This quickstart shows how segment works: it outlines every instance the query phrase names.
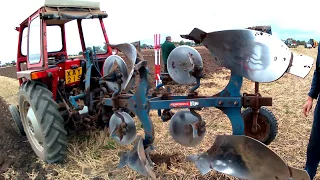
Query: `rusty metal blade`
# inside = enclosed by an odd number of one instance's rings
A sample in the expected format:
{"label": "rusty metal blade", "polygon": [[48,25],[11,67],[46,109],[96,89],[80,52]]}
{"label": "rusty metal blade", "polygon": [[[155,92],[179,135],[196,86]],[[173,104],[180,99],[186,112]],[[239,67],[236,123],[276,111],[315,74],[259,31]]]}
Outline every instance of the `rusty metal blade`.
{"label": "rusty metal blade", "polygon": [[[126,82],[128,78],[128,70],[127,66],[125,62],[120,56],[116,55],[110,55],[105,61],[103,67],[103,71],[104,75],[108,76],[109,74],[115,71],[115,67],[116,69],[117,67],[122,74],[122,78],[121,78],[123,82]],[[118,90],[118,86],[117,82],[106,82],[108,87],[112,90],[114,91]],[[121,84],[121,85],[122,90],[123,89],[125,88],[124,83]]]}
{"label": "rusty metal blade", "polygon": [[141,136],[138,136],[138,140],[133,149],[129,152],[127,152],[121,155],[120,160],[120,165],[119,163],[118,167],[123,167],[126,165],[130,166],[129,167],[137,172],[142,175],[150,178],[154,180],[156,179],[156,176],[152,169],[152,168],[147,159],[146,153],[144,148]]}
{"label": "rusty metal blade", "polygon": [[142,54],[142,52],[140,46],[140,41],[137,41],[132,43],[135,47],[137,50],[137,60],[134,65],[132,71],[131,69],[130,77],[131,75],[131,79],[129,79],[126,87],[123,91],[124,93],[128,93],[132,88],[134,85],[135,81],[133,76],[134,70],[135,69],[136,71],[137,65],[140,63],[138,62],[144,59],[144,58]]}
{"label": "rusty metal blade", "polygon": [[137,57],[137,50],[133,44],[129,43],[123,43],[119,44],[107,44],[111,47],[117,49],[123,53],[125,54],[125,55],[128,59],[132,65],[134,65]]}
{"label": "rusty metal blade", "polygon": [[135,47],[137,51],[141,53],[140,42],[141,41],[137,41],[130,43],[135,46],[133,47]]}
{"label": "rusty metal blade", "polygon": [[309,73],[310,72],[314,62],[314,60],[312,57],[300,54],[293,53],[293,57],[291,65],[289,68],[287,72],[291,74],[295,75],[301,78],[305,78]]}
{"label": "rusty metal blade", "polygon": [[196,28],[188,35],[182,35],[182,37],[200,42],[210,51],[214,59],[214,63],[218,65],[229,69],[235,73],[248,79],[257,82],[272,82],[282,77],[289,66],[291,56],[291,52],[281,39],[266,33],[257,31],[256,30],[242,29],[218,31],[208,33]]}
{"label": "rusty metal blade", "polygon": [[117,167],[120,168],[122,168],[128,164],[129,153],[131,152],[125,152],[120,155],[120,159],[119,163]]}
{"label": "rusty metal blade", "polygon": [[[110,69],[108,68],[106,68],[106,72],[107,71],[102,78],[102,79],[106,79],[113,78],[115,72],[119,67],[119,63],[118,65],[117,61],[114,61]],[[115,79],[114,80],[115,82]]]}
{"label": "rusty metal blade", "polygon": [[289,166],[289,170],[291,178],[294,180],[310,180],[310,176],[309,175],[307,172],[307,171],[299,169]]}
{"label": "rusty metal blade", "polygon": [[121,125],[117,124],[113,127],[112,126],[112,130],[110,127],[111,132],[110,130],[110,136],[113,138],[117,138],[118,140],[118,137],[120,142],[123,137],[120,136],[124,136],[120,133],[120,126]]}
{"label": "rusty metal blade", "polygon": [[118,112],[123,118],[126,125],[127,132],[126,130],[125,134],[121,133],[121,128],[120,126],[122,122],[121,118],[120,118],[115,114],[112,115],[109,122],[109,126],[111,134],[112,137],[121,145],[127,145],[133,142],[136,137],[136,128],[135,123],[133,119],[128,113],[124,112]]}
{"label": "rusty metal blade", "polygon": [[207,34],[206,32],[198,28],[194,28],[188,35],[180,35],[181,37],[189,40],[193,40],[196,44],[200,44],[206,36]]}
{"label": "rusty metal blade", "polygon": [[287,179],[290,177],[288,167],[284,161],[275,153],[262,143],[252,138],[246,136],[236,135],[218,135],[216,140],[212,147],[206,152],[198,155],[192,155],[187,158],[190,162],[191,161],[195,162],[196,166],[200,171],[202,175],[207,173],[212,170],[215,170],[239,178],[256,180],[275,179]]}
{"label": "rusty metal blade", "polygon": [[110,46],[114,48],[119,50],[120,51],[125,54],[126,58],[127,57],[131,64],[131,68],[132,67],[127,80],[124,83],[124,89],[126,88],[128,84],[131,79],[134,72],[134,66],[136,62],[137,56],[137,50],[135,46],[133,44],[129,43],[124,43],[120,44],[115,44],[117,45],[107,44]]}
{"label": "rusty metal blade", "polygon": [[143,58],[142,52],[141,49],[140,41],[137,41],[130,43],[133,44],[135,47],[137,51],[137,58],[138,58],[142,60]]}
{"label": "rusty metal blade", "polygon": [[117,61],[114,61],[110,69],[110,72],[115,72],[119,67],[119,63],[118,65]]}
{"label": "rusty metal blade", "polygon": [[202,141],[205,135],[205,133],[199,136],[197,130],[191,124],[195,123],[195,122],[199,121],[198,117],[194,116],[190,111],[186,110],[181,110],[179,111],[173,115],[170,121],[169,130],[170,134],[175,141],[180,144],[187,147],[194,147],[200,144]]}
{"label": "rusty metal blade", "polygon": [[190,71],[194,70],[194,66],[195,67],[203,68],[203,62],[200,54],[197,50],[192,47],[184,45],[183,45],[176,48],[169,54],[167,62],[168,72],[171,78],[176,82],[180,84],[188,85],[192,84],[196,82],[196,78],[195,77],[190,75]]}

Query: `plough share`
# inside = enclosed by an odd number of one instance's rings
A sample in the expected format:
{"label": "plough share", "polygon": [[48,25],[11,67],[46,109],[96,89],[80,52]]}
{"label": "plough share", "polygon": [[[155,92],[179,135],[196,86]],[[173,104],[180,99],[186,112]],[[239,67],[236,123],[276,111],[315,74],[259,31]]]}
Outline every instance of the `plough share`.
{"label": "plough share", "polygon": [[[136,115],[141,122],[145,133],[145,137],[137,136],[137,143],[132,151],[124,153],[121,157],[119,167],[128,166],[143,175],[155,179],[156,177],[152,170],[153,166],[149,154],[153,148],[153,144],[155,137],[153,123],[149,116],[149,110],[157,110],[163,121],[170,120],[169,132],[174,140],[181,145],[189,147],[195,147],[200,144],[206,133],[206,122],[198,112],[205,107],[214,107],[219,109],[228,116],[231,122],[233,135],[218,135],[214,144],[206,153],[195,155],[190,155],[187,159],[194,162],[202,175],[214,170],[240,178],[251,179],[310,179],[305,171],[290,167],[278,156],[266,146],[275,138],[276,130],[271,130],[262,135],[254,137],[255,132],[261,131],[262,126],[266,126],[270,129],[276,124],[273,114],[262,106],[272,106],[272,98],[260,96],[257,88],[254,94],[240,94],[244,77],[257,83],[266,83],[276,81],[286,73],[291,73],[303,78],[308,74],[313,62],[313,58],[305,57],[301,63],[301,56],[295,56],[284,43],[270,34],[259,31],[246,29],[242,30],[230,30],[207,33],[196,28],[190,34],[180,36],[203,44],[211,52],[217,64],[231,70],[231,76],[228,84],[220,93],[210,96],[201,96],[195,91],[200,87],[203,76],[203,64],[201,56],[194,48],[187,46],[181,46],[172,51],[168,59],[168,72],[171,78],[177,83],[187,85],[194,85],[185,96],[172,96],[167,92],[160,95],[159,90],[164,84],[158,85],[154,93],[149,95],[148,73],[147,63],[131,44],[111,45],[116,49],[123,52],[133,64],[133,68],[125,82],[121,81],[121,77],[126,76],[126,64],[119,56],[115,55],[109,57],[106,61],[110,66],[114,71],[106,71],[110,73],[104,77],[112,87],[118,87],[111,98],[103,98],[103,105],[112,106],[114,113],[110,119],[109,126],[111,135],[119,144],[126,145],[132,143],[136,137],[136,128],[133,118],[129,115],[128,111]],[[138,74],[139,76],[139,85],[134,93],[129,93]],[[181,110],[174,114],[171,109],[186,108],[190,110]],[[260,116],[267,119],[267,125],[258,120]],[[241,107],[250,108],[250,111],[241,112]],[[252,127],[245,127],[247,123]]]}
{"label": "plough share", "polygon": [[[251,29],[227,30],[207,33],[195,27],[190,34],[180,36],[203,44],[211,53],[213,57],[213,62],[232,71],[228,84],[221,92],[208,96],[200,95],[197,91],[204,77],[202,57],[195,48],[188,46],[179,46],[172,51],[168,58],[168,77],[178,84],[192,86],[185,95],[171,95],[169,91],[161,93],[160,89],[166,84],[167,80],[163,79],[154,92],[150,92],[148,63],[132,43],[126,43],[114,45],[107,43],[107,47],[124,53],[132,66],[129,72],[126,62],[117,54],[111,54],[105,59],[97,57],[95,48],[85,51],[84,59],[53,60],[52,65],[45,64],[46,69],[34,70],[30,69],[22,71],[19,66],[17,74],[21,84],[19,96],[19,109],[13,105],[9,107],[21,135],[27,135],[33,149],[40,158],[50,163],[62,160],[66,153],[66,136],[74,127],[77,132],[81,125],[86,128],[101,126],[107,128],[112,138],[121,145],[128,145],[136,141],[134,148],[130,151],[123,153],[120,158],[119,168],[128,166],[144,176],[156,179],[150,155],[153,149],[153,144],[156,137],[153,122],[149,115],[150,110],[158,110],[158,114],[164,122],[170,120],[169,133],[176,142],[187,147],[195,147],[200,144],[206,133],[206,122],[211,119],[201,117],[199,112],[202,108],[213,107],[221,110],[230,119],[232,126],[232,135],[218,135],[212,147],[202,154],[195,154],[188,156],[186,160],[193,161],[203,176],[213,170],[240,178],[251,179],[293,179],[297,180],[310,179],[305,171],[288,166],[279,156],[267,147],[276,137],[277,129],[277,122],[272,112],[264,106],[272,106],[272,97],[262,97],[259,91],[259,83],[269,83],[277,80],[287,73],[303,78],[307,76],[313,64],[313,59],[309,57],[293,54],[287,46],[269,32]],[[59,69],[65,68],[66,73],[79,70],[81,79],[68,84],[61,78],[65,76]],[[255,93],[240,93],[244,77],[256,83]],[[64,16],[52,10],[57,16],[45,15],[41,22],[55,23],[49,18],[76,18],[72,16]],[[145,137],[139,136],[133,116],[137,116],[143,127]],[[171,109],[187,109],[173,113]],[[100,15],[92,16],[105,17],[104,13],[99,11]],[[139,80],[137,88],[133,88],[137,79]],[[244,107],[245,111],[240,111]]]}

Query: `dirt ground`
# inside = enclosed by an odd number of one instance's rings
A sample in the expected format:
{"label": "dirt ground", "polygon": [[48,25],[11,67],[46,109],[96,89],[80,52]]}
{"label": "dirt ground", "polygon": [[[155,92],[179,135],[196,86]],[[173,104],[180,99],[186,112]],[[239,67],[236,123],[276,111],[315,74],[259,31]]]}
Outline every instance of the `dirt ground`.
{"label": "dirt ground", "polygon": [[[119,146],[102,132],[97,132],[70,139],[67,158],[65,163],[54,165],[47,165],[36,158],[26,138],[19,137],[7,108],[7,104],[15,104],[18,87],[15,72],[15,66],[10,68],[0,69],[0,84],[6,84],[0,92],[0,114],[0,141],[1,148],[0,153],[0,178],[11,179],[122,179],[146,179],[126,167],[122,169],[116,169],[119,159],[118,154],[125,150],[129,150],[133,146]],[[260,93],[265,97],[273,97],[273,106],[268,108],[275,114],[279,124],[279,131],[275,141],[268,146],[290,165],[297,168],[304,168],[306,147],[308,142],[313,116],[312,112],[306,119],[302,114],[301,108],[305,101],[311,82],[312,72],[304,79],[287,74],[277,81],[260,85]],[[187,148],[175,143],[168,132],[168,123],[162,123],[156,111],[150,111],[150,117],[154,122],[156,139],[154,144],[156,148],[151,155],[152,159],[156,164],[155,172],[158,179],[235,179],[216,172],[211,172],[202,177],[193,163],[186,162],[185,157],[188,155],[205,151],[211,146],[216,136],[220,134],[231,134],[231,123],[225,115],[215,108],[206,108],[200,113],[207,123],[207,133],[202,143],[195,148]],[[227,85],[230,71],[215,66],[209,52],[203,47],[196,48],[202,56],[204,64],[204,71],[206,78],[202,80],[201,87],[197,90],[200,95],[212,95],[220,91]],[[147,50],[142,53],[148,61],[148,66],[150,70],[150,80],[151,86],[155,86],[154,75],[154,50]],[[305,54],[315,58],[317,53],[316,49],[307,49],[300,47],[292,51]],[[254,87],[252,82],[244,80],[242,92],[253,92]],[[174,93],[186,93],[187,87],[176,85],[170,87]],[[143,131],[136,120],[138,134],[143,135]],[[319,171],[316,179],[320,179]]]}
{"label": "dirt ground", "polygon": [[11,67],[1,68],[0,69],[0,76],[3,76],[12,78],[16,79],[17,78],[16,71],[16,66],[9,66]]}
{"label": "dirt ground", "polygon": [[19,136],[11,119],[11,115],[8,111],[7,105],[0,96],[0,113],[1,111],[0,125],[1,129],[0,134],[0,142],[1,146],[0,155],[0,173],[6,172],[10,168],[14,168],[16,173],[22,174],[21,178],[25,179],[28,178],[27,174],[24,172],[34,169],[41,172],[44,172],[40,164],[36,162],[37,160],[35,155],[30,147],[29,142],[28,144],[27,138],[23,137],[19,137]]}

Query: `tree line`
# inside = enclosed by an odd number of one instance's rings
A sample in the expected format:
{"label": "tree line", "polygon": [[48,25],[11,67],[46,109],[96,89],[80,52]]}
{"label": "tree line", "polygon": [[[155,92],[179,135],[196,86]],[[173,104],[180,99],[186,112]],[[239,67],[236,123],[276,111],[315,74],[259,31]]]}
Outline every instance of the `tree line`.
{"label": "tree line", "polygon": [[[188,41],[184,42],[186,41],[180,40],[182,41],[172,41],[172,43],[176,46],[186,45],[191,46],[201,46],[201,43],[200,45],[196,45],[194,42]],[[152,45],[142,44],[140,48],[143,49],[152,49],[155,47]],[[162,44],[161,42],[160,47]]]}
{"label": "tree line", "polygon": [[298,45],[304,45],[308,42],[305,41],[302,41],[298,40],[296,41]]}

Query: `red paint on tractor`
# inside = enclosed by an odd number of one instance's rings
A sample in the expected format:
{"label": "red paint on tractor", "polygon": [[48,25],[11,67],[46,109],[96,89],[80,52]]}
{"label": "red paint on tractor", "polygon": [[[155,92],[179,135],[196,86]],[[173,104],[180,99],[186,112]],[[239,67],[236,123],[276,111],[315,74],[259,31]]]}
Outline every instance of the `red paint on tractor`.
{"label": "red paint on tractor", "polygon": [[[76,59],[72,60],[66,60],[65,62],[57,64],[58,68],[59,66],[60,71],[58,72],[59,78],[60,79],[64,79],[66,83],[66,86],[72,86],[79,83],[79,81],[77,81],[69,83],[67,82],[68,80],[66,77],[67,73],[66,70],[74,69],[75,70],[76,68],[80,68],[81,67],[80,63],[80,59]],[[79,79],[81,78],[80,76]],[[83,69],[82,70],[83,72]]]}

